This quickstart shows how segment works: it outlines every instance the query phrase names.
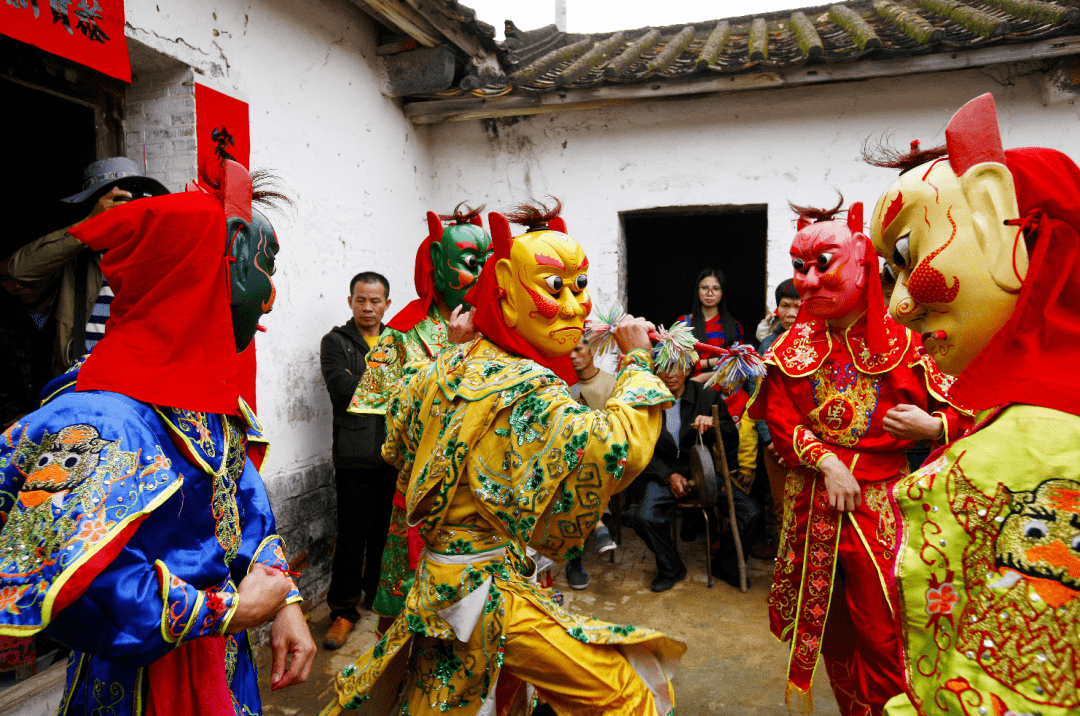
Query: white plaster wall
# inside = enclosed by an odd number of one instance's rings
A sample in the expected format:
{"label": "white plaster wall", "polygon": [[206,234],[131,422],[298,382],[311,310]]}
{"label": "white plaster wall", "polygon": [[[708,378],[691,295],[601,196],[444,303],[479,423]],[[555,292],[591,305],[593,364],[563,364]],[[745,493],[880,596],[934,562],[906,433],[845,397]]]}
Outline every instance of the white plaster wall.
{"label": "white plaster wall", "polygon": [[[897,175],[863,164],[859,157],[864,139],[892,129],[899,147],[918,137],[926,148],[943,142],[946,121],[966,100],[988,91],[995,93],[1005,146],[1048,145],[1080,159],[1080,136],[1077,109],[1067,95],[1046,92],[1044,74],[1023,75],[1033,68],[1016,66],[810,87],[659,101],[627,107],[531,116],[511,124],[474,121],[429,126],[424,132],[434,157],[435,203],[450,206],[464,196],[487,202],[490,209],[549,194],[562,198],[569,230],[590,255],[590,289],[597,288],[593,301],[603,306],[617,300],[619,287],[620,211],[676,206],[768,203],[768,303],[773,304],[772,287],[792,273],[787,253],[794,230],[788,203],[834,206],[836,186],[848,202],[863,200],[868,221],[879,195]],[[657,267],[657,290],[664,290],[662,267]],[[679,237],[673,237],[669,250],[680,251]],[[1043,105],[1049,93],[1054,102]]]}
{"label": "white plaster wall", "polygon": [[[197,80],[205,76],[250,104],[251,166],[277,169],[296,204],[295,210],[270,216],[280,237],[276,308],[263,321],[269,332],[258,336],[258,408],[272,444],[263,475],[272,488],[276,478],[330,460],[330,404],[319,368],[320,337],[351,315],[345,302],[350,277],[361,270],[378,270],[389,277],[395,308],[413,298],[412,266],[416,245],[425,232],[424,214],[431,193],[428,150],[395,102],[381,95],[374,69],[374,31],[370,19],[346,0],[274,0],[236,4],[203,0],[127,3],[128,36],[194,66]],[[297,543],[289,552],[307,548]]]}

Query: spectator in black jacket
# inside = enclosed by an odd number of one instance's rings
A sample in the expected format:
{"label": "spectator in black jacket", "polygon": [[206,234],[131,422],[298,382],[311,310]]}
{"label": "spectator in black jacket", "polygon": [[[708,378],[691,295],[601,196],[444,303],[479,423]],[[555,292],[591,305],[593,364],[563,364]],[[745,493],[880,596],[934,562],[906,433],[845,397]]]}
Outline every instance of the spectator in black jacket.
{"label": "spectator in black jacket", "polygon": [[364,593],[364,608],[370,608],[378,586],[382,552],[389,527],[391,507],[396,481],[396,470],[381,458],[381,448],[385,438],[385,423],[382,416],[349,414],[347,409],[366,367],[366,354],[376,343],[383,328],[382,317],[390,305],[388,280],[378,273],[364,272],[352,277],[348,302],[353,316],[343,325],[332,329],[321,341],[321,370],[333,404],[333,459],[337,496],[338,534],[327,601],[331,611],[332,624],[323,645],[335,650],[343,645],[360,615],[357,607]]}
{"label": "spectator in black jacket", "polygon": [[690,477],[691,449],[701,433],[703,443],[710,448],[714,442],[712,407],[718,405],[725,446],[733,457],[738,447],[738,433],[718,392],[710,388],[703,388],[701,382],[687,381],[688,371],[662,371],[658,374],[678,401],[664,412],[664,425],[656,444],[653,458],[638,478],[641,494],[637,509],[630,512],[627,519],[655,556],[658,574],[651,584],[651,591],[664,592],[686,576],[686,569],[672,541],[671,528],[677,501],[690,495],[687,483]]}

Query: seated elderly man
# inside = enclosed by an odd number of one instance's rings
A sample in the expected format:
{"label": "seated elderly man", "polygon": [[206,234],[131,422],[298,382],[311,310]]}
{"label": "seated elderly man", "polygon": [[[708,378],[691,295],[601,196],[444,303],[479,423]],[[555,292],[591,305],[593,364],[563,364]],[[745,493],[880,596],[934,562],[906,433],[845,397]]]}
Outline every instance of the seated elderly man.
{"label": "seated elderly man", "polygon": [[659,371],[658,375],[678,401],[664,411],[663,426],[656,444],[652,459],[641,474],[635,487],[641,492],[637,508],[629,510],[626,519],[655,555],[658,572],[650,587],[653,592],[667,591],[686,576],[686,569],[672,541],[671,528],[678,500],[689,496],[690,450],[701,433],[704,444],[711,447],[714,441],[712,410],[714,404],[718,407],[722,423],[720,427],[725,439],[725,450],[738,450],[738,432],[719,393],[696,382],[687,380],[688,372],[675,369]]}

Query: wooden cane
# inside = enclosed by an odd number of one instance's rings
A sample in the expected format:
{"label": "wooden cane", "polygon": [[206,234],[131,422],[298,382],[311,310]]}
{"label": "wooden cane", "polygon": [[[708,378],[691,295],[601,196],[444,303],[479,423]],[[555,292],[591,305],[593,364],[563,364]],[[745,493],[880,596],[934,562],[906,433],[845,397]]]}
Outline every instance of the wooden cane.
{"label": "wooden cane", "polygon": [[729,520],[737,554],[737,560],[739,571],[740,591],[744,593],[748,590],[745,560],[737,520],[733,492],[734,487],[731,479],[722,436],[718,406],[712,405],[713,427],[716,434],[718,449],[720,456],[720,466],[726,489],[729,509]]}

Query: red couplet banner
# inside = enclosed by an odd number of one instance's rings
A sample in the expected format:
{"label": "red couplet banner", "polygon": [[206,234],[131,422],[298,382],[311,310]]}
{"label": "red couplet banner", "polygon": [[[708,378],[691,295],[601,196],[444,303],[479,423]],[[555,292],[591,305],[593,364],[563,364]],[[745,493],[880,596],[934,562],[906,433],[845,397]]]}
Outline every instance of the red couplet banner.
{"label": "red couplet banner", "polygon": [[0,33],[81,64],[126,82],[131,82],[130,63],[124,30],[125,18],[123,0],[4,0],[0,5]]}
{"label": "red couplet banner", "polygon": [[195,86],[197,155],[200,167],[211,156],[218,160],[231,159],[248,168],[250,157],[249,108],[247,103],[204,85],[196,81]]}
{"label": "red couplet banner", "polygon": [[[207,159],[218,160],[231,159],[249,168],[250,154],[249,111],[247,103],[197,82],[195,87],[197,157],[200,168]],[[241,394],[253,410],[257,410],[256,391],[256,378],[257,366],[255,340],[251,345],[240,354],[239,365]]]}

